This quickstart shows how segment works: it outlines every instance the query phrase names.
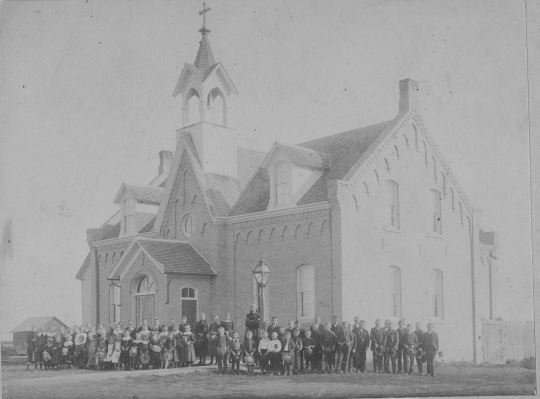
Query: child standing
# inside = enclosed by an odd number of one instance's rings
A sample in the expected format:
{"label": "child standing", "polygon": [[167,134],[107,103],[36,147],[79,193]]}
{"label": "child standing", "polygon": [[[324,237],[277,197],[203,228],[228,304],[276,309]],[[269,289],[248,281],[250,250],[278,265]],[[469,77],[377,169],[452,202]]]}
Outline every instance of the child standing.
{"label": "child standing", "polygon": [[214,357],[216,357],[216,364],[217,362],[217,350],[216,345],[218,330],[221,326],[221,324],[219,321],[219,316],[213,316],[213,322],[209,328],[208,340],[207,355],[210,356],[210,365],[214,364],[213,361]]}
{"label": "child standing", "polygon": [[185,357],[184,360],[188,367],[190,367],[196,361],[196,357],[194,348],[195,338],[194,334],[191,332],[191,328],[189,324],[186,324],[185,328],[185,332],[183,333],[184,343],[185,343],[184,352]]}
{"label": "child standing", "polygon": [[152,336],[150,344],[151,346],[151,362],[153,369],[157,369],[161,368],[162,360],[162,345],[161,340],[159,335],[159,331],[155,330]]}
{"label": "child standing", "polygon": [[291,333],[288,331],[286,331],[284,336],[281,341],[281,349],[282,347],[281,353],[282,357],[281,359],[282,365],[283,375],[287,375],[292,376],[292,370],[294,367],[294,353],[295,345],[291,338]]}
{"label": "child standing", "polygon": [[111,369],[115,371],[118,367],[120,359],[122,338],[121,336],[115,335],[114,338],[114,348],[113,353],[111,357]]}
{"label": "child standing", "polygon": [[121,347],[120,362],[122,366],[124,371],[130,371],[130,350],[132,346],[132,338],[130,337],[130,333],[128,329],[123,330],[123,337],[121,343]]}
{"label": "child standing", "polygon": [[164,368],[174,367],[172,366],[179,361],[177,352],[176,347],[176,342],[173,331],[170,331],[165,342],[164,347],[164,357],[165,363]]}
{"label": "child standing", "polygon": [[229,344],[227,336],[225,335],[225,331],[224,327],[219,327],[218,331],[218,335],[216,338],[217,362],[218,366],[218,372],[223,374],[227,374],[227,364],[229,348]]}
{"label": "child standing", "polygon": [[268,351],[271,344],[271,342],[268,338],[268,332],[263,330],[259,333],[261,338],[258,344],[258,348],[260,365],[262,375],[266,375],[266,372],[271,373],[269,365],[269,361],[270,355]]}
{"label": "child standing", "polygon": [[139,364],[141,365],[143,370],[148,370],[149,368],[151,358],[150,349],[150,343],[148,339],[148,335],[147,334],[143,336],[142,332],[139,334],[141,338],[140,345],[140,353],[138,363]]}
{"label": "child standing", "polygon": [[253,375],[254,366],[254,362],[257,345],[253,337],[253,332],[249,330],[246,333],[246,337],[242,345],[242,352],[244,357],[244,361],[246,365],[248,375]]}
{"label": "child standing", "polygon": [[66,340],[64,344],[64,349],[67,349],[67,353],[65,357],[64,362],[67,368],[71,369],[73,364],[74,358],[74,344],[72,340],[72,336],[71,334],[67,334],[66,336]]}
{"label": "child standing", "polygon": [[54,341],[52,337],[48,337],[47,339],[47,343],[43,349],[43,363],[46,371],[50,368],[54,368],[53,360],[53,356],[55,349],[54,345]]}
{"label": "child standing", "polygon": [[55,337],[55,341],[53,345],[54,351],[53,349],[52,359],[53,369],[55,365],[56,366],[60,369],[62,362],[63,358],[62,351],[63,348],[62,337],[59,333]]}
{"label": "child standing", "polygon": [[230,339],[232,338],[232,333],[234,330],[234,324],[232,320],[231,322],[231,315],[230,313],[226,313],[225,317],[225,321],[222,322],[222,325],[225,331],[225,335]]}
{"label": "child standing", "polygon": [[140,364],[141,366],[140,360],[140,356],[141,334],[137,332],[135,334],[135,338],[132,342],[131,347],[129,353],[130,357],[130,361],[129,363],[130,369],[139,370]]}
{"label": "child standing", "polygon": [[239,332],[233,332],[233,336],[230,342],[231,364],[232,362],[231,371],[231,375],[235,374],[235,365],[236,367],[236,374],[240,376],[240,370],[239,370],[241,354],[242,354],[242,346],[239,340]]}
{"label": "child standing", "polygon": [[311,331],[306,329],[305,333],[305,337],[302,343],[303,347],[302,354],[303,352],[303,357],[305,361],[305,367],[304,369],[305,373],[309,373],[315,370],[316,372],[317,365],[313,363],[315,362],[315,358],[314,353],[316,344],[314,339],[311,336]]}
{"label": "child standing", "polygon": [[302,340],[300,337],[300,331],[297,327],[293,331],[293,335],[291,339],[293,343],[294,352],[294,364],[293,369],[295,374],[297,375],[303,371],[303,345]]}
{"label": "child standing", "polygon": [[281,367],[281,360],[279,358],[281,351],[281,343],[278,339],[278,332],[273,332],[271,336],[271,341],[268,345],[268,351],[270,363],[270,373],[274,373],[274,375],[278,375]]}
{"label": "child standing", "polygon": [[98,345],[97,336],[98,335],[89,333],[88,345],[86,349],[87,359],[87,366],[90,370],[91,369],[97,366],[97,363],[95,355],[96,355],[97,347]]}

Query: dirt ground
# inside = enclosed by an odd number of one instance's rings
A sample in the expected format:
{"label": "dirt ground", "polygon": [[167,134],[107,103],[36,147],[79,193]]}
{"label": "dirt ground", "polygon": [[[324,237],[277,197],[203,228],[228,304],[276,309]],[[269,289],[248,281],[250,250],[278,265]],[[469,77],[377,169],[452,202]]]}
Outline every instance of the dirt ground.
{"label": "dirt ground", "polygon": [[2,367],[3,398],[26,398],[33,397],[62,399],[112,397],[116,399],[131,398],[141,399],[150,398],[251,398],[255,397],[274,398],[290,398],[311,397],[320,398],[368,397],[476,396],[481,395],[534,395],[536,390],[536,379],[534,371],[514,366],[480,366],[466,363],[438,364],[435,378],[419,376],[376,374],[369,372],[362,374],[279,376],[242,376],[219,375],[213,366],[200,368],[146,371],[118,372],[73,371],[26,372],[23,367]]}

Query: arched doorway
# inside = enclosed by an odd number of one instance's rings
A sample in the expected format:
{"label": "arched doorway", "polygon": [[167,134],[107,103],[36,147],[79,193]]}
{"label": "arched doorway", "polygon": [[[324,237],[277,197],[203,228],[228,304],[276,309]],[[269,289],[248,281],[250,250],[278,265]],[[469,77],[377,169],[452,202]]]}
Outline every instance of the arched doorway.
{"label": "arched doorway", "polygon": [[183,287],[181,291],[181,300],[182,316],[186,316],[187,322],[193,329],[197,321],[197,311],[198,293],[196,288],[190,287]]}
{"label": "arched doorway", "polygon": [[139,278],[135,286],[134,300],[135,302],[135,319],[138,327],[142,325],[142,320],[146,318],[149,322],[149,325],[152,325],[155,312],[155,293],[156,293],[154,280],[150,276],[145,274]]}

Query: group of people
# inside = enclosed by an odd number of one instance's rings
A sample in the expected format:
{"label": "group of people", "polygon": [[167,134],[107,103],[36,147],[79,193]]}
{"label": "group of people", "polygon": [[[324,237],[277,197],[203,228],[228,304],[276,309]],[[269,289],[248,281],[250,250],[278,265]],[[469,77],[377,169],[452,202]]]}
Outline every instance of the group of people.
{"label": "group of people", "polygon": [[383,328],[379,319],[369,333],[365,328],[365,322],[356,316],[353,324],[342,322],[335,315],[332,323],[321,324],[320,318],[316,317],[309,329],[304,329],[297,320],[289,320],[287,328],[279,326],[277,317],[273,317],[271,325],[264,329],[255,303],[246,317],[244,338],[240,339],[240,332],[235,329],[229,312],[221,322],[217,314],[209,324],[204,313],[192,329],[184,316],[179,326],[171,319],[168,327],[155,320],[151,328],[145,318],[137,329],[131,319],[125,328],[123,323],[93,326],[89,323],[84,326],[74,326],[70,332],[62,327],[57,333],[53,327],[48,333],[42,326],[38,332],[35,325],[28,337],[28,370],[32,364],[43,369],[84,368],[98,370],[136,370],[190,366],[198,360],[197,365],[206,365],[206,358],[210,357],[210,364],[217,364],[219,373],[226,374],[230,365],[230,374],[240,374],[240,361],[245,364],[248,375],[253,375],[255,366],[259,365],[262,375],[289,375],[309,373],[345,373],[366,371],[366,352],[371,349],[373,356],[373,369],[374,373],[412,374],[415,360],[419,374],[423,374],[423,363],[427,361],[427,375],[434,376],[434,359],[439,347],[438,336],[430,323],[425,333],[418,322],[416,328],[399,320],[397,330],[391,321],[386,320]]}

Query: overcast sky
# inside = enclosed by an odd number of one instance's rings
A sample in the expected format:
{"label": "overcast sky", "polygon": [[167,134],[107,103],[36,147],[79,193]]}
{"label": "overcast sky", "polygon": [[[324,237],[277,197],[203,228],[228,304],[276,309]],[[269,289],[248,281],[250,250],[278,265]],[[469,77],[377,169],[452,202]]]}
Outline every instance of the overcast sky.
{"label": "overcast sky", "polygon": [[[222,62],[240,93],[231,112],[234,126],[244,135],[243,145],[267,151],[275,140],[295,143],[394,118],[398,110],[398,80],[411,77],[420,83],[420,112],[435,140],[475,208],[481,208],[483,229],[498,231],[500,242],[496,294],[495,315],[510,319],[532,320],[532,292],[525,24],[524,4],[517,1],[208,1],[207,27],[211,30],[209,37],[215,58]],[[7,331],[29,316],[54,315],[66,323],[81,322],[80,283],[74,278],[88,251],[85,229],[99,226],[118,209],[113,200],[122,182],[146,184],[157,174],[159,150],[174,150],[176,129],[181,128],[181,103],[172,94],[184,63],[193,63],[198,49],[201,22],[199,1],[29,2],[5,2],[0,5],[0,174],[2,191],[0,221],[12,220],[13,250],[1,269],[1,301],[2,331]]]}

